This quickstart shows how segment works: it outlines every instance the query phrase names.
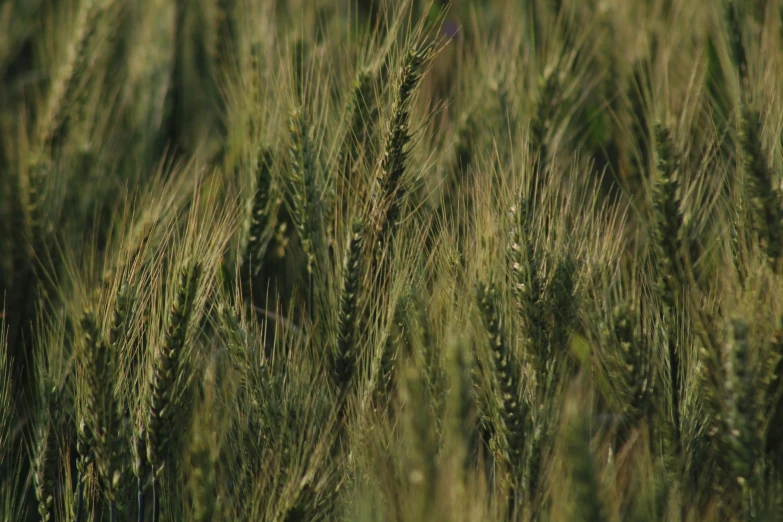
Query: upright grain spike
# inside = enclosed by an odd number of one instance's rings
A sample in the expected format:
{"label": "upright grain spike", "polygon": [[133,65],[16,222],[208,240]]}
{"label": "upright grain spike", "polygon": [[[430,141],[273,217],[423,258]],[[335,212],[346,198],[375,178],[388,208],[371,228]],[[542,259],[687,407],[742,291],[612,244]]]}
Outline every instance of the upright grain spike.
{"label": "upright grain spike", "polygon": [[[683,216],[680,206],[680,188],[677,176],[678,162],[676,158],[673,139],[669,130],[661,124],[657,124],[655,130],[658,158],[658,179],[655,186],[653,201],[654,220],[652,232],[656,288],[664,305],[664,314],[671,325],[677,313],[677,296],[681,294],[682,287],[687,281],[683,259],[685,236]],[[672,385],[671,398],[674,420],[674,441],[680,441],[681,354],[674,339],[670,337],[668,344],[669,367]],[[673,326],[670,330],[670,336],[675,334]]]}
{"label": "upright grain spike", "polygon": [[112,521],[116,521],[117,516],[116,495],[122,476],[124,449],[124,437],[121,405],[113,386],[113,379],[116,374],[116,365],[128,333],[131,311],[133,303],[130,288],[126,283],[119,288],[115,302],[109,334],[109,345],[111,349],[104,374],[105,405],[106,410],[103,416],[105,425],[105,442],[101,451],[98,456],[98,468],[106,485],[108,499],[111,507]]}
{"label": "upright grain spike", "polygon": [[526,200],[518,207],[513,205],[508,212],[511,225],[509,236],[507,259],[513,292],[527,339],[527,343],[535,358],[537,372],[543,370],[543,363],[549,356],[548,329],[545,319],[542,305],[544,284],[540,270],[540,256],[537,250],[532,233],[530,207]]}
{"label": "upright grain spike", "polygon": [[83,312],[80,323],[83,340],[78,359],[80,378],[77,385],[83,402],[78,417],[78,430],[77,449],[79,456],[77,463],[78,476],[77,481],[77,522],[79,522],[82,511],[84,483],[89,467],[101,453],[101,446],[104,439],[103,412],[103,399],[105,392],[103,388],[106,365],[106,348],[101,339],[100,331],[98,327],[93,309],[89,307]]}
{"label": "upright grain spike", "polygon": [[48,522],[52,516],[52,506],[55,493],[54,465],[57,459],[57,448],[56,433],[54,424],[55,418],[54,413],[58,413],[57,388],[46,389],[45,405],[40,416],[36,440],[36,448],[33,463],[33,477],[36,499],[38,504],[37,508],[42,522]]}
{"label": "upright grain spike", "polygon": [[350,187],[355,176],[355,170],[360,166],[356,163],[363,158],[363,164],[367,166],[372,158],[371,152],[368,148],[370,137],[375,126],[375,120],[377,116],[377,104],[375,99],[374,86],[375,78],[370,69],[362,68],[358,72],[353,84],[351,97],[346,108],[346,113],[347,134],[340,152],[340,164],[343,171],[343,177]]}
{"label": "upright grain spike", "polygon": [[324,237],[323,203],[321,197],[322,192],[318,182],[316,153],[311,142],[310,125],[302,108],[297,108],[291,114],[289,121],[290,147],[289,151],[292,170],[294,209],[295,218],[307,259],[307,273],[312,274],[316,267],[323,269],[326,258],[326,245]]}
{"label": "upright grain spike", "polygon": [[349,242],[345,255],[343,271],[343,281],[340,299],[336,345],[334,360],[333,378],[336,386],[345,393],[355,372],[358,358],[358,347],[355,342],[355,337],[357,329],[357,321],[359,317],[359,300],[361,288],[363,244],[363,222],[357,219],[353,223]]}
{"label": "upright grain spike", "polygon": [[411,105],[414,94],[421,80],[425,68],[433,53],[431,45],[413,45],[407,51],[396,83],[396,96],[392,109],[391,120],[387,134],[379,175],[376,182],[374,200],[377,214],[375,226],[381,246],[388,241],[393,228],[397,225],[403,198],[406,192],[403,181],[409,152],[407,148],[411,139],[409,124]]}
{"label": "upright grain spike", "polygon": [[274,218],[270,213],[271,177],[273,158],[271,149],[264,147],[259,152],[255,168],[255,189],[250,218],[250,224],[248,232],[248,237],[242,260],[242,271],[245,275],[251,288],[256,287],[257,277],[261,269],[267,246],[272,236],[274,229],[273,222]]}
{"label": "upright grain spike", "polygon": [[[156,478],[161,471],[167,455],[170,432],[168,424],[174,385],[177,379],[182,351],[186,340],[188,326],[191,320],[197,286],[201,273],[201,265],[197,263],[191,267],[183,267],[180,271],[175,300],[169,312],[165,337],[155,356],[149,389],[147,393],[146,432],[146,446],[147,458],[152,468],[154,504],[157,500],[155,488]],[[154,510],[157,517],[157,506]]]}
{"label": "upright grain spike", "polygon": [[725,5],[724,9],[731,54],[739,75],[741,90],[745,91],[748,87],[748,69],[747,54],[743,40],[743,26],[740,9],[735,0],[724,0]]}
{"label": "upright grain spike", "polygon": [[103,0],[88,0],[81,5],[76,24],[76,33],[72,42],[73,47],[67,60],[60,69],[48,96],[46,108],[40,121],[38,131],[38,144],[41,148],[40,152],[46,154],[57,137],[65,124],[64,115],[65,111],[79,109],[74,107],[68,107],[68,103],[74,95],[77,83],[86,70],[86,63],[88,59],[87,51],[90,43],[96,32],[98,18],[103,9]]}
{"label": "upright grain spike", "polygon": [[541,197],[541,192],[543,188],[543,177],[549,165],[550,158],[549,139],[549,133],[553,124],[554,112],[559,100],[561,88],[558,73],[559,75],[558,65],[556,64],[547,68],[542,74],[539,84],[539,89],[534,116],[531,123],[529,143],[533,161],[534,186],[533,197],[534,201]]}
{"label": "upright grain spike", "polygon": [[761,140],[761,114],[743,105],[741,119],[741,129],[740,142],[743,150],[742,158],[746,174],[747,188],[754,220],[754,227],[757,232],[759,240],[769,259],[770,264],[775,271],[779,271],[778,262],[783,255],[783,203],[780,190],[775,184],[772,169],[763,148]]}
{"label": "upright grain spike", "polygon": [[501,425],[495,427],[495,433],[502,433],[505,439],[505,458],[509,468],[511,493],[509,501],[515,509],[521,499],[517,497],[524,492],[519,484],[523,475],[525,431],[526,408],[521,398],[520,370],[508,344],[508,335],[503,326],[498,306],[498,298],[496,288],[491,284],[479,283],[476,287],[476,296],[481,312],[493,357],[494,370],[501,394],[499,398]]}
{"label": "upright grain spike", "polygon": [[756,437],[760,434],[754,416],[757,405],[753,399],[753,390],[757,383],[751,371],[748,334],[749,326],[743,320],[733,320],[731,327],[731,339],[725,365],[726,385],[725,412],[727,445],[731,450],[730,462],[736,482],[740,487],[744,494],[753,491],[752,487],[761,457],[762,441]]}

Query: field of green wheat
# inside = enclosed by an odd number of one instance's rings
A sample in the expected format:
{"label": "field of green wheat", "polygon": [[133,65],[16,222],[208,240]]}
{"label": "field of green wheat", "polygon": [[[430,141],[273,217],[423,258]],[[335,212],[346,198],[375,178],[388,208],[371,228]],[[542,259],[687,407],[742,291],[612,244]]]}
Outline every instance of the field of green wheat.
{"label": "field of green wheat", "polygon": [[0,520],[12,522],[342,521],[371,522],[707,522],[783,521],[783,0],[116,0],[7,0],[0,4]]}

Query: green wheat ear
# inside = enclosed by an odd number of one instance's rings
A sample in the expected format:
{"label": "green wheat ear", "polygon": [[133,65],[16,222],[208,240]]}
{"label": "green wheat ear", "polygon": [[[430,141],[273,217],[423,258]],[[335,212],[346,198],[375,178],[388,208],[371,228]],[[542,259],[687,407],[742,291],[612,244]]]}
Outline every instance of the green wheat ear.
{"label": "green wheat ear", "polygon": [[520,318],[527,339],[527,343],[533,353],[537,371],[543,371],[543,361],[549,358],[548,328],[545,320],[543,303],[544,297],[544,284],[540,268],[540,256],[533,237],[531,207],[527,201],[523,201],[521,205],[511,207],[509,211],[510,228],[508,244],[507,260],[512,288]]}
{"label": "green wheat ear", "polygon": [[748,85],[748,66],[747,55],[743,40],[743,30],[739,7],[738,6],[736,0],[724,0],[724,6],[725,18],[728,29],[728,35],[731,54],[739,75],[741,89],[746,89]]}
{"label": "green wheat ear", "polygon": [[273,233],[274,225],[274,217],[271,213],[270,199],[271,195],[271,175],[273,164],[273,157],[271,149],[264,147],[259,152],[254,170],[255,174],[255,190],[252,204],[248,237],[242,260],[242,271],[248,279],[251,288],[255,288],[260,283],[257,279],[262,266],[267,247]]}
{"label": "green wheat ear", "polygon": [[770,265],[777,271],[779,259],[783,256],[783,203],[780,190],[776,185],[772,169],[763,148],[761,140],[761,114],[743,105],[741,119],[741,130],[740,141],[743,151],[742,157],[746,176],[747,190],[750,200],[754,224],[761,245],[768,257]]}
{"label": "green wheat ear", "polygon": [[531,123],[530,134],[530,149],[533,157],[534,187],[534,198],[540,197],[540,192],[543,188],[543,177],[549,165],[550,157],[550,152],[548,140],[560,95],[561,88],[559,78],[557,65],[545,70],[540,79],[538,96],[534,116]]}
{"label": "green wheat ear", "polygon": [[377,116],[377,106],[374,89],[375,77],[371,70],[363,68],[359,70],[352,86],[351,96],[345,111],[347,128],[347,134],[342,146],[339,157],[344,180],[351,186],[355,178],[356,170],[361,166],[357,163],[361,160],[363,166],[369,165],[372,160],[372,154],[370,141]]}
{"label": "green wheat ear", "polygon": [[80,324],[83,338],[82,345],[78,360],[80,374],[79,385],[83,403],[78,421],[78,430],[77,449],[79,456],[77,467],[79,475],[79,491],[77,495],[77,503],[81,505],[82,483],[86,477],[89,467],[102,452],[102,447],[105,440],[104,409],[104,398],[106,391],[103,387],[106,381],[105,374],[107,370],[107,350],[102,340],[93,310],[89,308],[83,312]]}
{"label": "green wheat ear", "polygon": [[55,388],[46,389],[45,404],[40,413],[40,417],[36,435],[36,447],[32,466],[34,487],[38,512],[43,522],[50,520],[52,516],[52,506],[55,493],[56,475],[55,468],[58,463],[58,457],[57,453],[58,447],[55,420],[60,408],[59,391]]}
{"label": "green wheat ear", "polygon": [[[685,232],[683,216],[680,206],[680,188],[678,176],[679,163],[671,133],[663,124],[656,124],[655,133],[658,157],[658,179],[656,183],[653,198],[654,223],[652,229],[652,244],[656,289],[661,298],[664,308],[664,315],[672,333],[674,330],[674,318],[678,309],[677,297],[681,294],[681,287],[687,283],[685,257]],[[674,339],[670,337],[668,345],[669,370],[671,381],[671,400],[674,417],[674,439],[679,445],[681,410],[680,398],[681,390],[681,353]]]}
{"label": "green wheat ear", "polygon": [[[520,492],[519,481],[523,474],[525,442],[525,421],[528,415],[525,404],[521,398],[521,384],[520,379],[521,371],[510,349],[507,333],[504,328],[498,306],[499,297],[493,284],[478,283],[475,291],[492,353],[494,370],[500,390],[499,404],[499,414],[502,424],[495,427],[495,432],[504,434],[504,452],[511,476],[511,496],[516,497]],[[515,504],[519,500],[511,498]]]}
{"label": "green wheat ear", "polygon": [[188,326],[191,319],[197,284],[201,273],[200,263],[190,268],[183,268],[180,272],[176,297],[168,316],[168,324],[163,343],[155,355],[153,370],[147,404],[146,445],[147,457],[154,474],[159,472],[165,459],[169,441],[168,410],[172,397],[173,387],[178,375],[181,354],[186,340]]}
{"label": "green wheat ear", "polygon": [[675,297],[681,285],[685,280],[683,257],[685,237],[682,211],[680,207],[680,186],[678,176],[679,167],[672,136],[669,130],[661,124],[657,124],[655,130],[658,158],[658,179],[656,183],[653,198],[654,221],[653,234],[653,251],[655,256],[658,290],[666,306],[671,310],[675,308]]}
{"label": "green wheat ear", "polygon": [[352,226],[348,247],[346,251],[343,269],[343,280],[339,308],[336,349],[334,359],[333,379],[338,389],[345,391],[349,385],[355,372],[358,358],[358,346],[354,340],[357,333],[357,322],[360,318],[359,311],[359,302],[361,286],[363,247],[363,224],[361,220],[355,220]]}
{"label": "green wheat ear", "polygon": [[396,92],[384,148],[384,153],[375,187],[374,203],[377,213],[375,226],[379,241],[382,245],[390,239],[392,230],[396,226],[402,206],[402,200],[406,192],[403,180],[409,153],[408,148],[411,137],[409,130],[410,111],[413,97],[423,75],[425,68],[433,53],[432,47],[428,45],[421,46],[413,45],[407,51],[397,79]]}
{"label": "green wheat ear", "polygon": [[324,238],[324,226],[322,193],[317,172],[317,160],[310,133],[310,124],[302,108],[297,108],[291,114],[289,121],[291,175],[293,183],[294,215],[296,223],[307,259],[307,267],[308,273],[312,273],[316,268],[323,269],[326,258],[326,244]]}
{"label": "green wheat ear", "polygon": [[760,431],[756,425],[756,419],[753,414],[758,407],[753,392],[755,386],[749,350],[749,326],[742,320],[733,320],[731,327],[731,339],[725,363],[726,386],[725,412],[727,445],[731,450],[730,461],[735,480],[743,491],[748,491],[754,481],[762,449],[762,441],[757,438]]}
{"label": "green wheat ear", "polygon": [[97,457],[98,467],[107,488],[107,497],[114,512],[116,508],[116,496],[122,475],[124,452],[124,430],[122,423],[121,406],[113,386],[113,380],[116,370],[115,366],[128,334],[131,310],[133,305],[133,299],[128,284],[123,284],[118,291],[114,307],[112,320],[109,333],[109,346],[111,350],[104,375],[104,383],[103,388],[106,392],[104,420],[105,425],[104,432],[105,439],[101,452]]}

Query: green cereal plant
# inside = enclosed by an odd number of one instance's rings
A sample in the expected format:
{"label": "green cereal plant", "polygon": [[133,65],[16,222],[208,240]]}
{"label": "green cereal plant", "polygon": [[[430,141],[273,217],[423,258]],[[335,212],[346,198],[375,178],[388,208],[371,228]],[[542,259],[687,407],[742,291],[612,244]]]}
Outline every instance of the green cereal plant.
{"label": "green cereal plant", "polygon": [[627,300],[620,300],[614,304],[607,322],[604,327],[602,344],[607,348],[607,378],[613,385],[617,385],[617,399],[620,409],[620,414],[624,422],[632,426],[648,414],[655,388],[655,371],[653,357],[653,340],[639,309],[641,301],[631,297]]}
{"label": "green cereal plant", "polygon": [[79,455],[78,463],[77,520],[81,517],[83,501],[83,486],[89,467],[94,463],[110,505],[112,520],[117,520],[116,503],[116,491],[122,475],[122,449],[120,409],[114,388],[114,361],[126,327],[129,299],[127,287],[122,287],[118,292],[110,330],[110,340],[108,344],[102,339],[95,313],[91,308],[87,308],[82,315],[81,328],[84,339],[79,359],[80,377],[78,381],[83,402],[83,409],[79,419],[77,448]]}
{"label": "green cereal plant", "polygon": [[[520,206],[513,205],[509,211],[510,228],[507,258],[511,278],[512,292],[516,301],[520,319],[527,342],[538,365],[549,356],[548,333],[544,310],[542,305],[544,281],[540,269],[540,252],[533,235],[532,209],[525,200]],[[539,371],[544,369],[539,367]]]}
{"label": "green cereal plant", "polygon": [[106,348],[102,340],[93,309],[89,308],[84,311],[81,320],[81,327],[83,338],[83,344],[79,359],[80,377],[78,382],[81,386],[83,405],[78,421],[78,435],[77,450],[80,458],[77,463],[78,475],[77,509],[76,518],[78,522],[82,515],[84,481],[91,466],[100,450],[101,441],[104,437],[103,428],[103,398],[106,391],[103,389],[107,367]]}
{"label": "green cereal plant", "polygon": [[66,61],[60,68],[52,84],[48,97],[45,111],[39,121],[37,143],[40,148],[40,154],[47,154],[54,141],[59,138],[66,123],[66,115],[71,112],[78,112],[79,108],[70,106],[77,89],[78,83],[88,70],[89,53],[91,41],[94,37],[101,12],[105,9],[105,0],[90,0],[83,3],[80,7],[75,24],[73,39],[70,43],[68,56]]}
{"label": "green cereal plant", "polygon": [[254,170],[255,187],[249,219],[250,223],[247,240],[242,259],[242,271],[248,282],[250,289],[256,288],[260,282],[258,276],[263,266],[263,262],[269,242],[274,229],[276,217],[272,211],[271,201],[272,191],[272,173],[273,161],[272,150],[264,146],[259,152]]}
{"label": "green cereal plant", "polygon": [[495,431],[503,435],[502,451],[510,476],[510,506],[516,508],[524,491],[520,491],[519,486],[523,471],[526,437],[525,431],[528,413],[521,394],[520,369],[509,343],[508,335],[503,324],[498,305],[499,296],[493,284],[479,283],[476,287],[476,298],[480,308],[493,359],[493,366],[500,394],[498,402],[500,425],[495,427]]}
{"label": "green cereal plant", "polygon": [[314,294],[315,288],[313,280],[317,271],[324,270],[327,256],[326,251],[324,208],[321,185],[318,174],[318,161],[316,151],[313,147],[310,124],[303,108],[297,108],[292,111],[289,121],[291,176],[293,187],[294,217],[307,261],[306,265],[309,281],[308,297],[310,313],[315,313],[314,306],[315,298]]}
{"label": "green cereal plant", "polygon": [[38,513],[42,521],[45,522],[51,519],[51,513],[53,497],[53,477],[52,466],[53,448],[56,447],[55,437],[51,425],[52,420],[46,417],[41,423],[37,435],[37,444],[35,458],[33,466],[34,470],[35,492],[38,503]]}
{"label": "green cereal plant", "polygon": [[212,520],[216,511],[215,457],[214,452],[214,446],[203,429],[195,429],[190,448],[190,455],[192,468],[191,477],[194,503],[193,512],[193,520],[197,522],[207,522]]}
{"label": "green cereal plant", "polygon": [[180,372],[180,358],[186,342],[189,324],[192,318],[193,304],[202,269],[200,263],[185,267],[180,270],[175,299],[169,312],[166,330],[162,345],[157,350],[155,354],[149,388],[147,392],[146,417],[146,451],[152,474],[153,498],[153,514],[156,522],[159,511],[159,501],[156,486],[158,476],[161,474],[168,450],[168,445],[172,429],[170,415],[175,385]]}
{"label": "green cereal plant", "polygon": [[404,403],[403,420],[411,447],[407,463],[409,479],[417,488],[419,503],[417,516],[426,519],[432,516],[432,508],[438,481],[438,448],[436,431],[424,386],[424,380],[421,369],[412,364],[403,374],[400,391]]}
{"label": "green cereal plant", "polygon": [[375,92],[375,75],[371,68],[360,68],[352,86],[351,94],[345,111],[346,125],[346,135],[340,151],[340,162],[343,179],[349,187],[353,186],[359,167],[365,168],[371,165],[373,159],[371,137],[375,129],[378,109]]}
{"label": "green cereal plant", "polygon": [[744,90],[748,87],[748,61],[747,54],[743,39],[744,35],[743,27],[742,12],[736,0],[724,0],[725,17],[727,28],[729,45],[732,58],[739,74],[740,88]]}
{"label": "green cereal plant", "polygon": [[534,186],[534,198],[540,197],[540,192],[543,188],[543,177],[549,165],[550,159],[550,151],[548,143],[550,138],[549,134],[554,123],[555,111],[558,105],[561,88],[560,84],[558,64],[546,69],[540,79],[538,96],[535,105],[535,111],[530,124],[530,136],[529,140],[531,153],[533,158]]}
{"label": "green cereal plant", "polygon": [[0,4],[0,519],[85,522],[89,520],[368,521],[743,521],[783,520],[783,351],[781,259],[783,255],[781,170],[782,0],[530,1],[395,2],[275,0],[26,0]]}
{"label": "green cereal plant", "polygon": [[726,434],[732,454],[730,458],[735,479],[742,489],[749,487],[755,478],[762,448],[759,440],[755,440],[758,435],[756,418],[754,414],[757,406],[752,395],[753,384],[751,380],[753,377],[751,355],[749,351],[749,327],[744,321],[734,320],[731,325],[730,342],[725,364],[726,389]]}
{"label": "green cereal plant", "polygon": [[98,459],[98,467],[107,489],[107,498],[110,504],[112,520],[117,520],[117,505],[116,494],[123,474],[125,451],[125,434],[123,423],[121,403],[114,388],[114,380],[118,375],[116,366],[121,352],[124,348],[128,338],[133,303],[133,299],[129,284],[122,284],[118,290],[113,309],[109,332],[109,347],[111,351],[109,365],[104,375],[106,380],[104,387],[108,396],[106,400],[105,423],[105,435],[104,448]]}
{"label": "green cereal plant", "polygon": [[358,328],[361,315],[360,309],[361,293],[364,230],[362,221],[356,218],[352,225],[343,265],[342,286],[339,303],[333,373],[332,379],[337,388],[343,394],[347,391],[356,371],[360,346],[356,341],[359,334]]}
{"label": "green cereal plant", "polygon": [[783,204],[775,175],[768,161],[761,142],[762,121],[760,113],[742,105],[740,141],[747,189],[754,224],[761,246],[765,251],[774,270],[779,270],[778,262],[783,253]]}
{"label": "green cereal plant", "polygon": [[653,204],[652,248],[653,252],[656,287],[665,309],[664,314],[670,330],[668,346],[669,371],[671,382],[671,405],[674,417],[675,440],[679,441],[681,412],[680,400],[681,388],[681,363],[682,355],[674,337],[675,315],[679,309],[677,300],[682,286],[686,281],[684,257],[685,247],[685,234],[682,211],[680,207],[680,181],[678,177],[679,165],[671,132],[663,124],[656,124],[655,129],[656,148],[658,155],[658,178],[655,185]]}
{"label": "green cereal plant", "polygon": [[[411,106],[415,92],[421,80],[428,62],[432,58],[433,50],[431,46],[413,44],[406,50],[401,68],[395,82],[395,94],[379,172],[376,181],[374,197],[375,229],[377,240],[381,246],[388,244],[393,230],[397,225],[404,197],[406,193],[404,177],[409,153],[408,147],[411,139],[409,125]],[[381,255],[380,250],[375,255]]]}
{"label": "green cereal plant", "polygon": [[63,405],[61,389],[46,382],[44,391],[43,404],[36,422],[35,443],[32,466],[34,489],[37,502],[37,511],[42,522],[51,521],[54,510],[53,502],[56,497],[56,487],[57,467],[60,462],[60,444],[58,438],[59,428],[58,421],[61,417],[60,409]]}

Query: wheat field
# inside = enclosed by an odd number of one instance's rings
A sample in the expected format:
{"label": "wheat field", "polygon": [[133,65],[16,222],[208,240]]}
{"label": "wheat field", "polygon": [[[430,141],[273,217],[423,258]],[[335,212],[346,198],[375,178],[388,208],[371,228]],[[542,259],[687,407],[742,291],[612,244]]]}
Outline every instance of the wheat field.
{"label": "wheat field", "polygon": [[0,519],[10,521],[315,521],[694,522],[783,521],[783,0],[452,0],[8,0],[0,6]]}

